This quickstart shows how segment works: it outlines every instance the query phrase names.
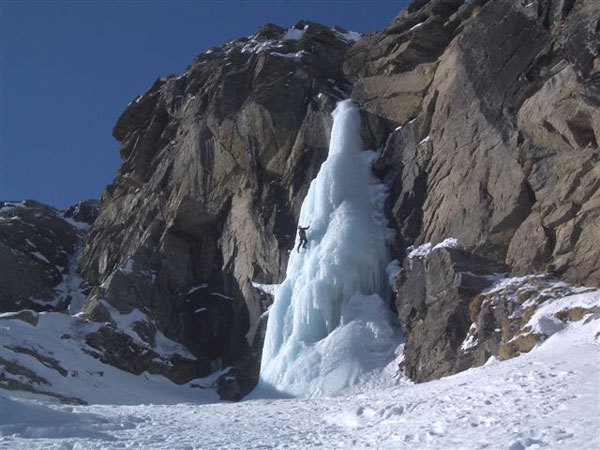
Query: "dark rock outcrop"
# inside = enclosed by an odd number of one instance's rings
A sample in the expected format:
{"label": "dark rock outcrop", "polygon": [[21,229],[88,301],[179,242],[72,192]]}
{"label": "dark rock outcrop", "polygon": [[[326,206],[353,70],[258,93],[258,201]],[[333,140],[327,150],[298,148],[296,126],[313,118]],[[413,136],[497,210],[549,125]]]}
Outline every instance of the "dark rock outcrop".
{"label": "dark rock outcrop", "polygon": [[99,202],[93,198],[89,200],[81,201],[67,209],[64,213],[65,217],[71,218],[77,222],[85,223],[90,225],[94,222],[97,217],[99,213]]}
{"label": "dark rock outcrop", "polygon": [[[71,315],[60,313],[49,313],[41,314],[31,310],[23,310],[18,312],[1,314],[0,319],[2,326],[2,337],[0,341],[0,387],[9,390],[23,390],[54,397],[63,402],[86,403],[80,398],[71,397],[75,393],[86,398],[84,392],[104,377],[107,372],[117,375],[118,369],[140,376],[140,380],[147,380],[149,375],[161,375],[177,384],[184,384],[192,380],[207,376],[214,370],[209,360],[195,358],[183,346],[167,339],[142,320],[137,321],[130,327],[132,317],[119,317],[118,313],[111,311],[121,322],[117,324],[109,323],[98,324],[85,319],[80,315]],[[71,379],[78,388],[70,389],[65,381]],[[109,376],[109,384],[117,382],[121,377]],[[152,344],[143,341],[139,335],[145,335]],[[109,385],[101,384],[105,389]],[[108,311],[113,307],[106,306]]]}
{"label": "dark rock outcrop", "polygon": [[459,358],[461,344],[465,339],[471,325],[469,318],[469,306],[476,295],[493,283],[499,273],[506,272],[506,267],[457,248],[438,248],[423,257],[406,257],[404,264],[404,269],[398,284],[396,304],[402,325],[406,332],[405,356],[403,368],[408,377],[416,381],[430,380],[468,368],[470,361]]}
{"label": "dark rock outcrop", "polygon": [[[542,330],[534,330],[528,321],[546,304],[560,298],[592,291],[593,288],[574,287],[544,275],[507,278],[507,267],[482,258],[459,248],[438,248],[423,256],[410,256],[405,259],[403,271],[396,281],[397,292],[396,305],[402,325],[406,332],[406,340],[402,368],[406,375],[416,382],[428,381],[486,363],[491,356],[503,360],[530,351],[534,346],[549,336]],[[570,322],[580,320],[600,311],[600,304],[584,306],[571,306],[567,303],[564,308],[560,308],[551,316],[541,318],[542,323],[552,321],[550,329],[553,333]]]}
{"label": "dark rock outcrop", "polygon": [[84,343],[97,351],[89,351],[90,355],[105,363],[130,373],[138,375],[144,372],[162,375],[177,384],[182,384],[194,379],[204,377],[211,373],[211,363],[208,359],[203,360],[187,358],[177,354],[164,357],[147,345],[141,345],[124,332],[109,326],[102,326],[96,331],[87,335]]}
{"label": "dark rock outcrop", "polygon": [[82,244],[85,234],[84,230],[70,223],[61,212],[53,208],[31,200],[18,203],[12,202],[0,202],[0,279],[0,311],[17,311],[23,309],[32,309],[38,311],[65,311],[71,301],[70,286],[65,286],[65,280],[69,277],[77,248]]}

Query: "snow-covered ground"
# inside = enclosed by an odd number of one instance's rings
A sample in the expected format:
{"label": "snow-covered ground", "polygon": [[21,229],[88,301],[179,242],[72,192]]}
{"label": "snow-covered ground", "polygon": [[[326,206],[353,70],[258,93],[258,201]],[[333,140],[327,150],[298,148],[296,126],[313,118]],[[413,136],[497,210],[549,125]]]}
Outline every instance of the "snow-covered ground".
{"label": "snow-covered ground", "polygon": [[[192,399],[196,401],[215,401],[218,397],[212,389],[205,389],[212,379],[195,380],[183,386],[178,386],[162,376],[149,374],[135,375],[106,364],[92,354],[97,350],[85,342],[86,336],[99,330],[102,324],[91,322],[80,317],[57,313],[44,312],[36,315],[38,323],[34,325],[12,317],[17,313],[0,313],[0,359],[18,364],[20,368],[12,373],[4,367],[0,370],[0,380],[4,382],[14,382],[35,387],[38,391],[56,393],[66,398],[77,399],[90,404],[137,404],[148,401],[176,403]],[[156,349],[166,356],[176,353],[184,357],[193,358],[183,346],[167,339],[162,333],[157,333]],[[0,425],[5,426],[5,412],[3,402],[0,409]],[[130,336],[143,348],[144,342],[131,331]],[[131,330],[127,325],[124,319],[120,324],[123,331]],[[136,316],[136,309],[130,316]]]}
{"label": "snow-covered ground", "polygon": [[394,365],[338,396],[306,399],[262,399],[233,403],[189,403],[167,404],[148,397],[148,404],[65,406],[22,393],[2,391],[0,415],[1,426],[0,449],[108,449],[127,448],[150,449],[244,449],[379,448],[383,449],[420,448],[472,448],[513,449],[536,448],[597,449],[600,443],[600,320],[571,323],[528,354],[504,362],[490,361],[487,365],[436,381],[415,385],[394,375]]}

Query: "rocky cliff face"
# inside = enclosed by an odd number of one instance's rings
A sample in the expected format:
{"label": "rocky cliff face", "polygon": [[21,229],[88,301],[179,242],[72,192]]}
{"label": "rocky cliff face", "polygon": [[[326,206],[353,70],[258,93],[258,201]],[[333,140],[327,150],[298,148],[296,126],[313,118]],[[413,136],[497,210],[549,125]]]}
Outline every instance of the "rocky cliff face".
{"label": "rocky cliff face", "polygon": [[268,305],[261,302],[262,294],[251,283],[277,283],[283,278],[288,254],[293,245],[298,212],[308,185],[327,154],[331,112],[337,99],[347,96],[350,88],[342,71],[343,59],[355,36],[344,31],[302,22],[289,31],[270,24],[250,38],[235,40],[197,57],[183,75],[156,81],[150,90],[133,101],[115,125],[114,135],[120,142],[124,162],[114,183],[106,189],[101,202],[101,213],[91,229],[80,268],[85,279],[96,286],[84,309],[89,318],[104,321],[109,319],[105,301],[123,315],[138,310],[143,316],[149,339],[156,328],[188,347],[196,356],[229,364],[245,355],[254,337],[251,331]]}
{"label": "rocky cliff face", "polygon": [[[482,363],[490,356],[507,357],[529,349],[532,339],[514,314],[528,298],[534,306],[552,297],[557,278],[573,285],[600,285],[600,182],[598,138],[600,131],[600,4],[594,0],[474,0],[415,0],[384,30],[361,38],[344,30],[302,22],[288,30],[269,24],[252,37],[235,40],[198,56],[182,75],[161,79],[129,105],[113,129],[124,162],[114,182],[104,191],[98,216],[89,231],[78,271],[87,283],[84,316],[99,324],[85,342],[96,350],[98,358],[131,372],[161,373],[180,383],[229,364],[236,368],[217,383],[226,398],[239,398],[253,386],[258,372],[262,336],[260,331],[271,299],[252,283],[271,284],[281,281],[294,240],[300,204],[327,151],[332,111],[337,100],[351,96],[362,107],[365,146],[382,149],[375,170],[390,187],[387,212],[397,235],[394,251],[404,270],[396,280],[394,304],[406,333],[404,371],[418,382],[442,376]],[[61,254],[72,254],[80,235],[59,223],[60,248],[42,253],[49,263],[8,250],[30,245],[17,233],[3,231],[2,259],[27,258],[26,273],[43,272],[27,292],[21,293],[6,279],[0,279],[3,302],[40,310],[25,298],[53,298],[52,289],[60,280]],[[192,354],[162,354],[155,343],[166,338],[185,345]],[[412,254],[410,249],[451,237],[459,244]],[[522,278],[494,291],[493,284],[503,277],[545,273],[547,278]],[[42,220],[46,211],[39,205],[34,220]]]}
{"label": "rocky cliff face", "polygon": [[[352,49],[345,67],[355,81],[354,97],[365,100],[365,108],[383,112],[404,127],[394,131],[385,149],[381,166],[396,172],[391,212],[405,244],[439,241],[452,235],[475,253],[509,263],[514,274],[546,270],[573,283],[599,284],[599,252],[591,242],[597,237],[598,201],[597,136],[600,124],[598,114],[598,57],[597,2],[536,2],[500,1],[465,4],[449,0],[425,2],[423,9],[403,11],[389,28],[362,41]],[[422,80],[409,94],[418,98],[411,111],[395,108],[376,81],[389,75],[398,80],[399,96],[406,95],[412,79]],[[372,59],[378,62],[373,73],[363,70]],[[410,48],[421,48],[418,59]],[[381,56],[381,47],[393,49]],[[428,35],[426,44],[420,35]]]}
{"label": "rocky cliff face", "polygon": [[[600,236],[599,153],[597,139],[600,129],[599,102],[599,4],[594,1],[485,1],[466,3],[450,0],[414,1],[387,29],[363,39],[351,49],[344,68],[354,84],[353,96],[366,108],[393,120],[401,126],[390,135],[378,167],[393,185],[388,208],[398,230],[400,257],[406,247],[455,237],[461,243],[461,255],[431,255],[424,265],[404,271],[396,300],[407,335],[406,371],[416,380],[423,381],[460,370],[459,347],[472,322],[467,312],[470,300],[490,282],[480,277],[473,287],[471,278],[464,284],[465,262],[471,259],[469,272],[492,275],[502,263],[511,275],[543,272],[574,284],[598,285],[600,281],[600,248],[595,244]],[[415,266],[405,259],[404,268]]]}

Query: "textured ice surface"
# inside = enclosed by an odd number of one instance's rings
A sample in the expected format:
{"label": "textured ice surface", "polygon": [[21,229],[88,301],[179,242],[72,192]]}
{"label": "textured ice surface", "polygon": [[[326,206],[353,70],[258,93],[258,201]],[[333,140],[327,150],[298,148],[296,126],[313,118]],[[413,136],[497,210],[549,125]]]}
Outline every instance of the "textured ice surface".
{"label": "textured ice surface", "polygon": [[350,101],[342,101],[336,107],[328,158],[323,164],[316,179],[312,182],[300,213],[300,226],[307,226],[308,247],[291,253],[285,280],[278,289],[268,322],[259,385],[252,396],[280,395],[309,396],[334,393],[356,382],[362,374],[386,364],[393,356],[398,343],[398,335],[390,310],[382,298],[388,299],[389,291],[386,269],[389,262],[388,243],[390,236],[383,214],[384,188],[371,175],[371,164],[374,154],[362,150],[360,135],[360,118],[358,110]]}

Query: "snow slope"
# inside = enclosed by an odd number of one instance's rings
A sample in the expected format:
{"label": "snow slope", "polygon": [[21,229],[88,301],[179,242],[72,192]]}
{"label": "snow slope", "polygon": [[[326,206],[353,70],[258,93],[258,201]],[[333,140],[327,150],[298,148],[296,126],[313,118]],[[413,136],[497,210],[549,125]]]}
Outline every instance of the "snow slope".
{"label": "snow slope", "polygon": [[360,388],[355,386],[339,396],[303,399],[254,400],[237,403],[196,404],[192,403],[161,404],[66,406],[39,399],[25,399],[25,394],[2,391],[0,415],[1,426],[0,449],[106,449],[127,448],[150,449],[248,449],[379,448],[383,449],[428,448],[476,449],[483,448],[516,450],[530,448],[600,449],[600,342],[596,336],[600,333],[600,320],[584,320],[565,327],[528,354],[503,362],[491,361],[487,365],[436,381],[415,385],[394,376],[393,364]]}
{"label": "snow slope", "polygon": [[[180,387],[162,376],[145,373],[135,375],[118,369],[92,356],[97,351],[85,343],[85,337],[91,333],[96,331],[103,325],[85,320],[81,317],[58,313],[45,312],[36,314],[38,322],[36,326],[13,317],[18,313],[0,313],[0,356],[3,360],[16,363],[22,368],[15,373],[3,370],[0,374],[2,381],[15,381],[25,385],[29,385],[41,392],[57,393],[61,396],[90,403],[115,404],[138,404],[147,402],[176,403],[184,401],[215,401],[218,397],[214,391],[208,387],[218,373],[207,379],[196,379]],[[166,354],[176,353],[184,357],[190,356],[186,348],[157,333],[157,346]],[[24,371],[35,374],[34,379],[41,377],[37,383],[32,383],[32,377],[25,376]],[[1,410],[1,421],[4,426],[4,414]],[[129,328],[123,324],[122,329]]]}

